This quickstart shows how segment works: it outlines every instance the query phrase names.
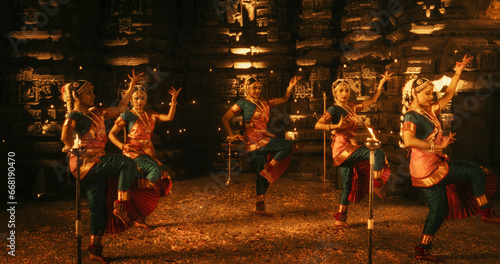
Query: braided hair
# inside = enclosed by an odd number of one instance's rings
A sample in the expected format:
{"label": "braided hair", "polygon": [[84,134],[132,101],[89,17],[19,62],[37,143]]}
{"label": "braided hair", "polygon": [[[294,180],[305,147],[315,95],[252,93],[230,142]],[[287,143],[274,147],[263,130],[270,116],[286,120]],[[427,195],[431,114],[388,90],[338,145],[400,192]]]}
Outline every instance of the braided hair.
{"label": "braided hair", "polygon": [[76,99],[76,97],[79,97],[83,92],[85,90],[90,87],[91,83],[85,80],[78,80],[78,81],[67,83],[61,87],[60,91],[61,93],[61,98],[66,104],[68,114],[69,113],[74,110],[74,106]]}
{"label": "braided hair", "polygon": [[423,78],[414,79],[407,82],[404,86],[402,92],[402,109],[400,119],[400,139],[399,144],[400,148],[406,148],[404,143],[403,136],[403,132],[404,116],[408,111],[412,102],[416,98],[416,94],[423,90],[423,89],[429,85],[433,85],[429,79]]}

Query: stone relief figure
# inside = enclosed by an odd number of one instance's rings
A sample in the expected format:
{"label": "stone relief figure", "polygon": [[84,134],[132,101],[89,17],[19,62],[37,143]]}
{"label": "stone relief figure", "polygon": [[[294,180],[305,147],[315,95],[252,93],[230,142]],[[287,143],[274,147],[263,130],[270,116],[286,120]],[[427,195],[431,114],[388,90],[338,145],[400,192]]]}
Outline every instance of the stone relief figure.
{"label": "stone relief figure", "polygon": [[[244,25],[244,19],[248,17],[248,21],[254,21],[256,17],[257,4],[257,0],[225,0],[225,9],[227,17],[227,21],[229,24],[238,23],[242,26]],[[215,6],[220,8],[220,4]]]}
{"label": "stone relief figure", "polygon": [[232,24],[238,22],[242,26],[243,26],[243,22],[242,18],[240,2],[239,0],[226,0],[226,10],[227,20],[229,24]]}
{"label": "stone relief figure", "polygon": [[[24,14],[22,19],[25,25],[34,25],[38,24],[38,18],[40,14],[40,11],[35,8],[31,7],[27,7],[29,8],[24,9],[23,14]],[[29,29],[34,29],[32,28],[31,28]]]}
{"label": "stone relief figure", "polygon": [[476,60],[477,68],[480,69],[492,69],[497,67],[497,53],[493,51],[489,50],[476,54]]}
{"label": "stone relief figure", "polygon": [[37,98],[36,87],[34,83],[34,82],[23,81],[19,84],[18,88],[19,96],[20,94],[19,102],[21,103],[38,102]]}

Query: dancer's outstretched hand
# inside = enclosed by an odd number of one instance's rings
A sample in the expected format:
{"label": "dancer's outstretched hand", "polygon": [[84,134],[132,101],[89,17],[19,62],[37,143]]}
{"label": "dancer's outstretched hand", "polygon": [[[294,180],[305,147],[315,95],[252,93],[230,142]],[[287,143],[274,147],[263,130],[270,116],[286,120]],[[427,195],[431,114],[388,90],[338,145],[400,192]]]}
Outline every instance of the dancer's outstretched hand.
{"label": "dancer's outstretched hand", "polygon": [[132,76],[128,75],[129,79],[136,84],[136,83],[140,82],[144,80],[144,73],[139,73],[141,74],[136,75],[135,70],[132,70]]}
{"label": "dancer's outstretched hand", "polygon": [[182,87],[177,90],[176,91],[174,87],[171,87],[170,91],[169,89],[169,94],[172,95],[172,102],[174,103],[176,102],[176,98],[177,98],[179,94],[182,89]]}
{"label": "dancer's outstretched hand", "polygon": [[389,71],[385,71],[385,73],[383,74],[381,74],[382,80],[384,81],[392,79],[392,77],[393,73],[391,71],[389,74]]}
{"label": "dancer's outstretched hand", "polygon": [[467,57],[467,55],[464,55],[462,61],[457,61],[456,63],[455,70],[457,74],[460,74],[463,70],[467,64],[468,64],[472,61],[474,57],[473,56]]}
{"label": "dancer's outstretched hand", "polygon": [[287,89],[287,92],[291,92],[294,88],[298,82],[300,80],[304,77],[301,76],[295,76],[290,80],[289,85]]}
{"label": "dancer's outstretched hand", "polygon": [[442,150],[446,149],[449,145],[456,141],[456,138],[453,137],[457,134],[455,133],[451,133],[451,131],[448,137],[443,137],[443,139],[441,143],[441,148]]}

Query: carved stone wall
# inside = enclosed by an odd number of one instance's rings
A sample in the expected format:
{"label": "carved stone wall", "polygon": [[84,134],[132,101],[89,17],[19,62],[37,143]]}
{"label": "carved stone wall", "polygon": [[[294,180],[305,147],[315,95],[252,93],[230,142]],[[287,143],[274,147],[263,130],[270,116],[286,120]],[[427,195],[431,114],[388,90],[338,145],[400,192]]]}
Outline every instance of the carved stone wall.
{"label": "carved stone wall", "polygon": [[[494,111],[482,110],[480,115],[475,112],[484,104],[498,105],[499,71],[499,0],[468,1],[326,0],[194,0],[180,1],[135,0],[45,1],[31,0],[27,1],[8,1],[2,6],[3,20],[0,30],[7,39],[0,44],[1,111],[5,119],[0,135],[11,142],[8,146],[20,150],[20,142],[41,142],[45,144],[32,144],[38,151],[57,154],[47,144],[59,144],[60,127],[66,111],[57,91],[64,82],[86,78],[95,85],[96,105],[112,106],[127,85],[128,75],[132,69],[146,73],[150,107],[159,112],[168,112],[169,87],[182,87],[175,121],[159,124],[156,131],[159,153],[174,148],[182,149],[184,162],[194,159],[201,161],[197,168],[212,169],[221,162],[216,156],[226,135],[221,129],[220,118],[235,101],[243,96],[243,79],[252,73],[264,82],[263,95],[270,98],[283,95],[292,75],[302,76],[289,103],[273,110],[275,132],[306,145],[304,151],[297,155],[296,167],[289,172],[316,172],[323,164],[311,162],[322,154],[322,132],[314,130],[314,124],[324,112],[324,101],[329,107],[333,102],[330,85],[338,78],[345,78],[351,83],[353,100],[363,100],[371,96],[383,72],[388,69],[396,76],[386,84],[378,103],[360,113],[360,118],[375,129],[385,145],[397,147],[401,102],[401,88],[410,78],[425,77],[437,80],[436,94],[449,83],[455,61],[467,54],[475,57],[462,76],[457,91],[465,96],[461,101],[454,100],[441,116],[445,129],[466,134],[472,127],[464,125],[472,115],[478,124],[498,118]],[[458,141],[452,152],[458,157],[484,156],[463,150],[468,147]],[[497,143],[498,127],[492,126],[485,135],[472,135],[491,139],[492,145]],[[360,140],[367,136],[366,129],[360,127]],[[499,158],[490,153],[488,163],[493,163]],[[239,121],[234,121],[234,131],[240,128]],[[300,166],[300,159],[309,165]],[[118,151],[111,146],[109,151]]]}

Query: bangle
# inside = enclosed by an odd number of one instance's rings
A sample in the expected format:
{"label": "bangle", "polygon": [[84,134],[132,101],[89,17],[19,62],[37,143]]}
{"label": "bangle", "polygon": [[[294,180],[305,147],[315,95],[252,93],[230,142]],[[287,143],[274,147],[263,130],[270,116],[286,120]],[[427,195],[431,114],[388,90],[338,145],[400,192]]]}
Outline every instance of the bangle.
{"label": "bangle", "polygon": [[430,145],[430,151],[433,152],[434,152],[434,142],[433,141],[429,141]]}
{"label": "bangle", "polygon": [[177,102],[171,103],[173,102],[169,103],[169,105],[173,106],[177,105]]}
{"label": "bangle", "polygon": [[132,92],[129,92],[124,95],[127,96],[132,97],[133,92],[132,94]]}
{"label": "bangle", "polygon": [[[460,79],[461,74],[456,74],[456,72],[452,78],[457,78]],[[457,76],[458,77],[456,77],[456,76]]]}
{"label": "bangle", "polygon": [[331,131],[331,124],[327,124],[327,131]]}

